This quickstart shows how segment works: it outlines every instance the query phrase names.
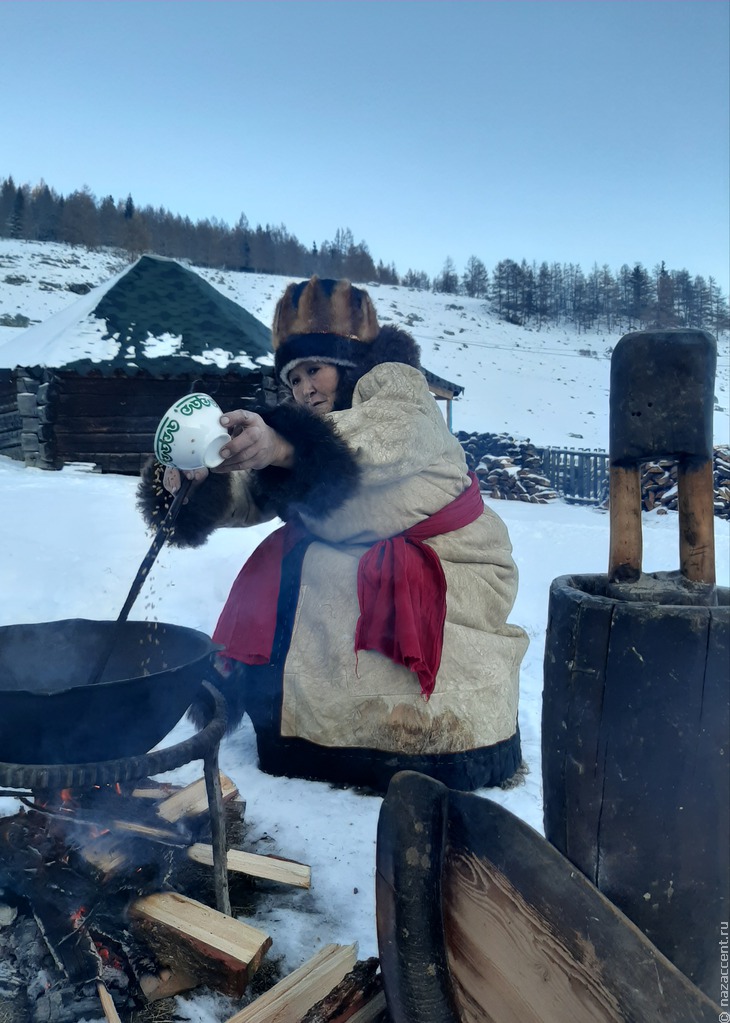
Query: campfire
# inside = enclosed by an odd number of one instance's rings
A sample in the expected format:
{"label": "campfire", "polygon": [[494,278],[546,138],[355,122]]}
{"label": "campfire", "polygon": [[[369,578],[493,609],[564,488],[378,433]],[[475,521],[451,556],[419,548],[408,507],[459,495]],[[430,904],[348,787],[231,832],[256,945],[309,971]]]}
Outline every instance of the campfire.
{"label": "campfire", "polygon": [[75,1023],[79,1018],[104,1016],[108,1021],[143,1020],[145,1007],[203,985],[246,1003],[229,1023],[252,1023],[269,1019],[303,1020],[320,1003],[312,1020],[345,1020],[358,1010],[363,1021],[383,1019],[384,1005],[375,959],[356,964],[355,946],[327,946],[309,964],[272,986],[272,969],[259,971],[272,944],[268,934],[236,917],[253,915],[256,879],[308,889],[312,879],[309,865],[237,849],[243,843],[245,805],[232,781],[219,773],[226,840],[226,887],[234,915],[216,909],[215,853],[211,838],[211,814],[204,777],[183,788],[150,780],[16,794],[20,805],[17,814],[0,819],[0,1020],[27,1023]]}
{"label": "campfire", "polygon": [[[109,1023],[143,1023],[163,1000],[203,986],[222,993],[242,1006],[226,1023],[343,1023],[351,1017],[361,1023],[385,1019],[377,958],[357,963],[355,946],[328,945],[297,971],[277,981],[277,966],[268,956],[272,937],[255,926],[255,888],[262,882],[310,888],[310,866],[244,850],[244,803],[232,781],[218,771],[218,749],[226,726],[225,704],[216,689],[202,679],[211,641],[188,630],[137,623],[92,623],[76,621],[0,629],[0,796],[17,798],[18,812],[0,819],[0,1023],[71,1023],[103,1015]],[[140,753],[162,740],[185,710],[194,692],[209,704],[209,723],[185,741]],[[154,780],[198,759],[203,761],[203,777],[184,787]],[[100,644],[111,651],[109,674],[87,685],[89,663],[97,661]],[[81,685],[66,684],[70,651],[76,656]],[[90,748],[99,760],[78,763]],[[31,762],[40,749],[49,763]],[[107,635],[115,627],[113,648]]]}

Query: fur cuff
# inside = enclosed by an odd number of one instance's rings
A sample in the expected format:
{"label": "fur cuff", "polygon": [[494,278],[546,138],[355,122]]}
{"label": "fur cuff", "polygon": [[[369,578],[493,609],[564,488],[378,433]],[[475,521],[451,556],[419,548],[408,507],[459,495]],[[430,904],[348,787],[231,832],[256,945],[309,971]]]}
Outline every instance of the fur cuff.
{"label": "fur cuff", "polygon": [[269,467],[252,474],[255,500],[260,507],[273,511],[286,521],[302,511],[319,519],[325,517],[344,503],[354,492],[359,482],[360,470],[350,449],[338,435],[332,423],[294,405],[283,404],[271,409],[256,409],[267,424],[293,445],[295,454],[293,469]]}
{"label": "fur cuff", "polygon": [[[179,547],[195,547],[204,544],[209,536],[222,522],[231,503],[231,482],[229,474],[218,474],[210,473],[203,486],[191,491],[188,502],[181,507],[172,533],[168,541],[171,545]],[[150,458],[142,470],[137,492],[137,505],[147,525],[155,530],[160,526],[173,500],[173,496],[164,489],[162,482],[165,467]]]}

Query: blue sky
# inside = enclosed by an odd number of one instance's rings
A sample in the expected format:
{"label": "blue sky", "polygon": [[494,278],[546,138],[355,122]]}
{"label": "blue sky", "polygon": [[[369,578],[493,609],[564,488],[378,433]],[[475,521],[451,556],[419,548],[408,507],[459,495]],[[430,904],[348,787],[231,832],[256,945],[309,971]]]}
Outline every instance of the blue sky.
{"label": "blue sky", "polygon": [[491,267],[501,258],[618,266],[638,261],[715,277],[728,293],[730,234],[729,183],[730,5],[720,0],[205,0],[4,0],[0,4],[0,96],[0,178],[12,173],[17,183],[45,181],[63,194],[87,184],[96,196],[126,197],[196,218],[216,217],[233,225],[243,211],[251,223],[283,224],[306,245],[332,238],[339,227],[350,227],[356,240],[366,240],[375,259],[436,274],[450,255],[460,271],[472,254]]}

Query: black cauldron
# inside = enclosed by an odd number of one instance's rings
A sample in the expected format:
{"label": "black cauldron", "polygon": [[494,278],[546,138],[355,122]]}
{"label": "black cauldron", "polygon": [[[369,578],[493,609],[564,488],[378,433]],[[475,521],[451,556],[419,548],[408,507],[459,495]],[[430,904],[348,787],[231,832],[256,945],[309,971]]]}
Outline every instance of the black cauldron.
{"label": "black cauldron", "polygon": [[[0,627],[0,762],[23,764],[67,764],[96,762],[146,754],[169,733],[186,711],[207,674],[213,654],[220,648],[206,634],[187,628],[160,622],[70,620]],[[109,648],[111,652],[100,680],[90,685],[93,673]]]}

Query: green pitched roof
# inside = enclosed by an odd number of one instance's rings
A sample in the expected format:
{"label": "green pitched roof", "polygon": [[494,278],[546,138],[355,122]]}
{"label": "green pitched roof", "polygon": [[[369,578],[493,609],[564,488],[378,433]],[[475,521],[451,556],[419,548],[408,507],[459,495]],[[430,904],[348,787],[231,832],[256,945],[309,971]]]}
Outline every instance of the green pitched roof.
{"label": "green pitched roof", "polygon": [[197,274],[174,260],[146,255],[137,260],[127,271],[83,298],[73,306],[22,333],[22,349],[15,343],[17,365],[41,365],[84,373],[92,370],[107,376],[120,371],[132,375],[143,369],[155,376],[173,377],[231,372],[246,373],[273,365],[270,329],[235,302],[225,296]]}

